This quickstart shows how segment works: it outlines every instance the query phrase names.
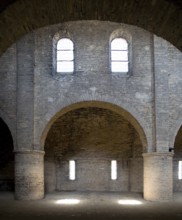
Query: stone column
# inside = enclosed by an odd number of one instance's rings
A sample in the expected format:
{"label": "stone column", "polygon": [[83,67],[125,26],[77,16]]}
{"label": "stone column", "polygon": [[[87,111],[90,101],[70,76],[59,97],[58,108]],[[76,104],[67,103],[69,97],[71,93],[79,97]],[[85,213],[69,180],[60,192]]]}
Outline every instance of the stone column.
{"label": "stone column", "polygon": [[15,154],[15,199],[22,200],[33,200],[42,199],[44,196],[44,152],[42,151],[29,150],[25,150],[23,151],[16,151]]}
{"label": "stone column", "polygon": [[155,152],[153,153],[147,153],[143,154],[144,160],[144,199],[151,201],[168,201],[172,200],[173,196],[173,171],[172,169],[173,167],[172,163],[173,159],[173,154],[171,153],[160,153]]}

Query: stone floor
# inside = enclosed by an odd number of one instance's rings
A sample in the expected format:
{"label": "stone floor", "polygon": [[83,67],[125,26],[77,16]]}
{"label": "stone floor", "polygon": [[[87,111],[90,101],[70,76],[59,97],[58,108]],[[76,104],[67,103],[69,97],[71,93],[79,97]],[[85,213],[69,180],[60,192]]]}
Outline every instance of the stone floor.
{"label": "stone floor", "polygon": [[[182,220],[182,193],[174,194],[174,201],[162,203],[163,202],[148,202],[142,199],[142,195],[135,193],[107,193],[85,192],[78,193],[74,192],[58,192],[47,195],[44,200],[34,201],[15,201],[12,193],[4,193],[0,192],[0,220],[16,220],[14,219],[23,220],[43,220],[56,219],[63,220],[80,219],[89,220],[105,219],[103,220],[114,219],[127,220],[131,219],[150,220],[154,219],[157,220],[162,219],[169,220]],[[72,202],[77,204],[64,204],[64,202],[70,203]],[[120,199],[120,203],[128,203],[126,204],[119,204],[118,202]]]}

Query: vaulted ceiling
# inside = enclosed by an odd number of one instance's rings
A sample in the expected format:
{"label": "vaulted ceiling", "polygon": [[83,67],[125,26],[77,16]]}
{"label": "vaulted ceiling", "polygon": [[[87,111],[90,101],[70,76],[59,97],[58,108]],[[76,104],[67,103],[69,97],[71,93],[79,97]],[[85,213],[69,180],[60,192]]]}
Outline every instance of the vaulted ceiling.
{"label": "vaulted ceiling", "polygon": [[27,33],[35,29],[49,25],[67,21],[86,20],[101,20],[125,23],[135,25],[151,32],[165,39],[175,45],[178,49],[182,50],[182,0],[0,0],[0,55],[14,42]]}

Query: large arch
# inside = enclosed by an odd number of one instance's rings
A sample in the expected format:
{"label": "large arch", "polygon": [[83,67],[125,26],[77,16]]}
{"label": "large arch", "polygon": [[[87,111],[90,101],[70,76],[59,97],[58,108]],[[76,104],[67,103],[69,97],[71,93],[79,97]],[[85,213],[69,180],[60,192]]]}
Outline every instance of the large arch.
{"label": "large arch", "polygon": [[[45,188],[46,192],[55,191],[53,190],[62,191],[69,190],[84,191],[122,191],[143,192],[143,159],[142,155],[146,150],[146,146],[147,144],[145,134],[141,126],[133,116],[125,110],[112,104],[101,102],[94,101],[90,102],[83,102],[74,104],[63,109],[52,118],[43,137],[45,144]],[[110,164],[113,159],[117,161],[118,167],[118,176],[117,181],[113,181],[110,177]],[[68,174],[70,160],[76,160],[76,181],[70,181]]]}
{"label": "large arch", "polygon": [[131,115],[128,111],[115,104],[107,103],[109,102],[97,101],[81,101],[83,102],[79,102],[72,104],[71,104],[63,108],[53,116],[47,124],[42,134],[40,142],[40,145],[44,148],[46,138],[49,131],[54,122],[63,115],[72,110],[75,110],[80,108],[91,107],[95,107],[107,109],[112,111],[118,114],[127,119],[136,130],[139,134],[144,150],[142,151],[147,152],[148,143],[146,135],[144,130],[141,125],[137,120],[136,118]]}
{"label": "large arch", "polygon": [[[182,40],[181,36],[182,28],[181,24],[182,18],[182,6],[179,1],[163,0],[155,0],[147,1],[139,0],[135,1],[131,0],[117,0],[113,1],[107,0],[89,0],[85,1],[79,0],[49,0],[45,1],[41,0],[11,0],[7,1],[1,1],[0,30],[1,28],[0,39],[0,55],[14,42],[27,33],[41,27],[63,22],[67,21],[86,20],[101,20],[119,22],[135,25],[145,29],[167,40],[181,50],[182,50]],[[159,9],[163,8],[162,13]]]}

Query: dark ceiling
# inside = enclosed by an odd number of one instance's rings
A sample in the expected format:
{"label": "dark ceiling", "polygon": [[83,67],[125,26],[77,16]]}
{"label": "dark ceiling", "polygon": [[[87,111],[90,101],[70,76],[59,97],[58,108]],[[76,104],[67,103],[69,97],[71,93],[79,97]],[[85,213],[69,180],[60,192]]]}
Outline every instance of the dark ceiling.
{"label": "dark ceiling", "polygon": [[0,12],[1,12],[7,8],[8,6],[9,5],[17,1],[18,0],[0,0]]}
{"label": "dark ceiling", "polygon": [[[4,10],[11,4],[18,1],[19,0],[0,0],[0,12],[2,12]],[[165,0],[167,1],[177,6],[177,7],[182,8],[182,0]],[[136,2],[138,1],[136,0],[135,0]]]}
{"label": "dark ceiling", "polygon": [[38,28],[62,22],[80,20],[104,20],[125,23],[138,26],[155,34],[165,39],[175,45],[178,49],[182,50],[182,0],[0,0],[0,55],[13,43],[25,34]]}

